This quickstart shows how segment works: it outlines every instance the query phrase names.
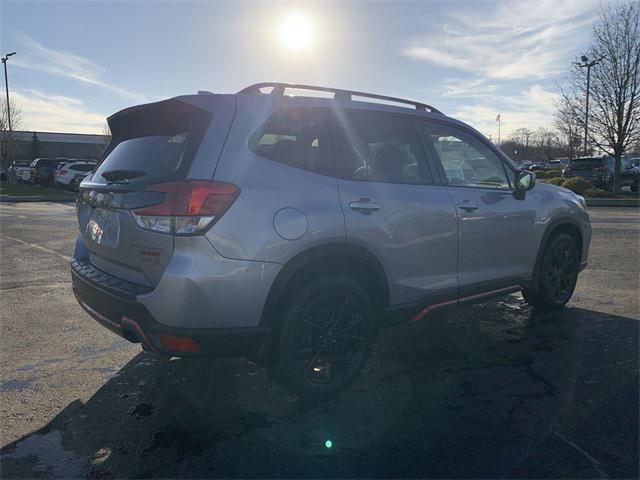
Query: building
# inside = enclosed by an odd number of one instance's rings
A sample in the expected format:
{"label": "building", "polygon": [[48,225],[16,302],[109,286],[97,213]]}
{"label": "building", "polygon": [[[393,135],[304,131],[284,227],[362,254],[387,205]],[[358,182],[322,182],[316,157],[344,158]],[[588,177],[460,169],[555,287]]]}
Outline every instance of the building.
{"label": "building", "polygon": [[[14,133],[16,140],[16,151],[15,160],[20,161],[30,161],[37,157],[63,157],[79,159],[99,159],[110,137],[104,135],[49,132],[17,131]],[[34,132],[37,139],[37,141],[34,141]]]}

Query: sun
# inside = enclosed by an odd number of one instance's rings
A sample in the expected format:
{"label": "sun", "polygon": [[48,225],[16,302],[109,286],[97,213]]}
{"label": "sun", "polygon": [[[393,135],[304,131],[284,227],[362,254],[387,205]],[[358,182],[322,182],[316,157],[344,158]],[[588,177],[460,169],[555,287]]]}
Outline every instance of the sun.
{"label": "sun", "polygon": [[282,22],[279,29],[279,37],[283,48],[289,51],[303,51],[307,50],[312,46],[314,34],[313,24],[307,16],[299,12],[292,12],[285,17]]}

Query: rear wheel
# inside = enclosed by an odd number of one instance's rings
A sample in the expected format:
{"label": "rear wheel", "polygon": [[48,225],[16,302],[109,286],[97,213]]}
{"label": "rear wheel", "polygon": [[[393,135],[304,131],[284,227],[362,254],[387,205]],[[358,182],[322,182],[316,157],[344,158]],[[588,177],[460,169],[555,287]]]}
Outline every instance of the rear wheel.
{"label": "rear wheel", "polygon": [[338,394],[353,382],[367,361],[376,332],[374,312],[369,294],[357,280],[342,274],[329,274],[311,281],[298,292],[285,308],[277,342],[278,347],[272,371],[276,379],[286,388],[306,400],[320,400],[329,398]]}
{"label": "rear wheel", "polygon": [[575,288],[579,267],[579,253],[575,240],[571,235],[564,233],[559,233],[552,238],[544,249],[542,258],[533,279],[532,286],[523,292],[524,299],[534,307],[545,310],[554,310],[563,307],[570,299]]}

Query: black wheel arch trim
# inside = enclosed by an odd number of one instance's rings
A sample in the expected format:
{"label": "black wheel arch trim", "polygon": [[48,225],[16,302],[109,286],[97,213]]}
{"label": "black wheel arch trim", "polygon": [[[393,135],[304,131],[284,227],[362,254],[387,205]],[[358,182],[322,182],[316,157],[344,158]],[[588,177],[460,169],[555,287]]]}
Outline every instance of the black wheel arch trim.
{"label": "black wheel arch trim", "polygon": [[583,262],[583,253],[582,249],[584,244],[584,234],[580,224],[578,221],[571,217],[564,216],[555,219],[548,225],[543,234],[540,242],[534,267],[533,276],[535,278],[540,264],[545,247],[554,234],[561,228],[566,225],[570,225],[571,227],[576,229],[579,235],[579,244],[577,244],[580,263],[581,265]]}
{"label": "black wheel arch trim", "polygon": [[260,326],[271,326],[276,319],[276,313],[283,295],[289,282],[306,267],[316,262],[333,257],[350,257],[372,269],[376,276],[375,281],[380,290],[381,298],[381,308],[389,304],[389,288],[387,276],[382,264],[375,254],[361,246],[344,242],[346,243],[331,243],[312,247],[297,254],[285,264],[277,276],[270,289],[261,317]]}

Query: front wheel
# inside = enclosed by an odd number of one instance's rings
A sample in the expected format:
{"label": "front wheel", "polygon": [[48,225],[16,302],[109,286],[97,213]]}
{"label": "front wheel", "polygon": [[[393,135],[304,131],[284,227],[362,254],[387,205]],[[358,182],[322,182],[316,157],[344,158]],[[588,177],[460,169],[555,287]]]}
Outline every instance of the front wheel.
{"label": "front wheel", "polygon": [[559,233],[552,238],[544,249],[542,258],[533,279],[532,286],[523,292],[523,296],[527,302],[536,308],[544,310],[555,310],[563,307],[570,299],[576,286],[579,267],[579,253],[574,237],[565,233]]}
{"label": "front wheel", "polygon": [[311,281],[299,291],[284,309],[284,317],[280,326],[276,358],[271,372],[283,386],[305,400],[323,400],[337,395],[354,381],[366,363],[376,333],[375,316],[370,295],[357,280],[342,274],[329,274]]}

